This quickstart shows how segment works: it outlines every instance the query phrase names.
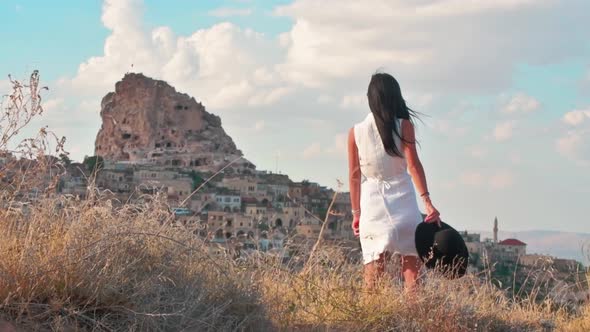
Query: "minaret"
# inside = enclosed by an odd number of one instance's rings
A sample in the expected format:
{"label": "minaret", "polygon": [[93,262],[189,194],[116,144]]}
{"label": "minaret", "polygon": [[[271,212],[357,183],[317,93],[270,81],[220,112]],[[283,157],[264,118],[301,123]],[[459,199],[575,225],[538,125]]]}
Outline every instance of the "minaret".
{"label": "minaret", "polygon": [[498,220],[496,216],[494,221],[493,236],[493,242],[496,243],[498,242]]}

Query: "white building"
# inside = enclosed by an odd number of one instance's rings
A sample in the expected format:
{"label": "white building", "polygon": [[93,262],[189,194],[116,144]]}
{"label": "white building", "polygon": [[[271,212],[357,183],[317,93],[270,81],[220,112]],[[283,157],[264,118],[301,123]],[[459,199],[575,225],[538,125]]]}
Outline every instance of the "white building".
{"label": "white building", "polygon": [[241,208],[241,199],[240,195],[236,194],[217,194],[215,198],[218,206],[225,211],[232,212],[236,212],[240,210]]}

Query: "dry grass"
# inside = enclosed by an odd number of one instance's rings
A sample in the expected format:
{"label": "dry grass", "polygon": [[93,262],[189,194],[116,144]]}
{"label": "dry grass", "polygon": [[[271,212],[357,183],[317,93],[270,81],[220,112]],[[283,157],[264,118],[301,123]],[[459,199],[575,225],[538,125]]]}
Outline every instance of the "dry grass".
{"label": "dry grass", "polygon": [[585,331],[576,328],[589,321],[588,311],[577,314],[562,307],[556,306],[549,300],[539,303],[528,301],[513,301],[505,293],[488,282],[479,279],[472,275],[456,280],[443,279],[431,272],[423,276],[423,284],[416,293],[406,293],[400,282],[392,282],[390,278],[382,283],[377,291],[369,293],[363,289],[360,267],[344,263],[337,255],[329,255],[334,258],[316,265],[306,274],[294,275],[287,271],[266,273],[261,278],[263,297],[275,325],[283,329],[365,331],[548,331],[560,330]]}
{"label": "dry grass", "polygon": [[407,294],[396,278],[385,280],[376,292],[368,293],[362,288],[361,265],[349,263],[343,250],[325,245],[319,249],[307,268],[297,272],[269,257],[259,256],[238,263],[228,257],[212,257],[191,230],[163,222],[170,216],[165,205],[157,196],[141,205],[129,205],[114,209],[108,200],[79,201],[62,197],[41,202],[33,207],[27,215],[3,214],[0,225],[0,317],[25,330],[169,331],[192,330],[206,331],[233,330],[402,331],[585,331],[590,323],[589,307],[577,312],[546,302],[513,301],[497,288],[472,276],[453,281],[441,279],[432,274],[425,275],[423,286],[414,294]]}

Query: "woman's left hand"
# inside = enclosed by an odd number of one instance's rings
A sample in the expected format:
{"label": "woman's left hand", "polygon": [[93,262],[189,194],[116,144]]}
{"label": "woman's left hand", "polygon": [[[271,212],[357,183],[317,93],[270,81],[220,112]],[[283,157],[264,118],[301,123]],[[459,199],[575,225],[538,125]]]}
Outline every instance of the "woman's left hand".
{"label": "woman's left hand", "polygon": [[424,221],[427,223],[436,223],[441,228],[441,224],[440,213],[434,206],[430,200],[429,200],[425,202],[425,206],[427,214],[427,216]]}

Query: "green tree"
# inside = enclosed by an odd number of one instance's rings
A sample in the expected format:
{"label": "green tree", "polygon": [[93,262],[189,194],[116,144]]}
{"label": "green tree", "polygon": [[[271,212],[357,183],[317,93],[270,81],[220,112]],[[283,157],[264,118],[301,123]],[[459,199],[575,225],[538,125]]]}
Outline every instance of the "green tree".
{"label": "green tree", "polygon": [[259,230],[264,231],[269,231],[270,229],[269,225],[265,222],[261,222],[263,223],[259,223],[257,227],[258,227]]}
{"label": "green tree", "polygon": [[103,168],[104,164],[104,159],[100,156],[85,156],[83,163],[84,164],[86,169],[91,172],[94,172]]}
{"label": "green tree", "polygon": [[192,182],[192,189],[193,191],[197,189],[199,186],[205,182],[205,180],[202,176],[201,174],[194,170],[191,170],[189,173],[190,178],[191,176]]}
{"label": "green tree", "polygon": [[60,160],[63,165],[63,166],[68,167],[70,166],[72,162],[71,160],[66,153],[60,153],[59,156]]}

